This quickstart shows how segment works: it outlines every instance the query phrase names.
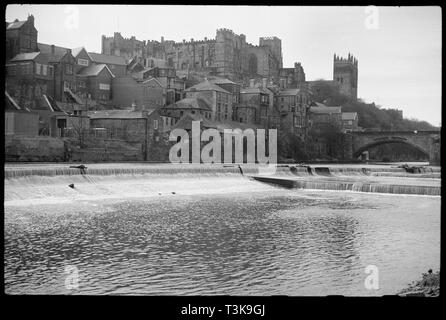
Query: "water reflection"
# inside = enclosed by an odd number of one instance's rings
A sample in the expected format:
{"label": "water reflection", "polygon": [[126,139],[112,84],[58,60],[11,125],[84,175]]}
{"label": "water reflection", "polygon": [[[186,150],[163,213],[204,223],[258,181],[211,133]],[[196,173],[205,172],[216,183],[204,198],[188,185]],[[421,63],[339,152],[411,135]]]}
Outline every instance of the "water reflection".
{"label": "water reflection", "polygon": [[[5,219],[5,284],[7,293],[154,294],[238,294],[259,295],[284,294],[294,295],[311,294],[368,294],[362,286],[364,277],[364,257],[369,256],[385,243],[390,249],[381,250],[374,260],[388,267],[402,263],[402,257],[393,257],[391,253],[403,248],[416,257],[422,247],[429,243],[427,263],[439,263],[439,199],[423,199],[423,210],[417,209],[417,198],[409,198],[404,207],[393,205],[394,199],[388,197],[377,203],[376,196],[366,195],[318,194],[280,190],[280,192],[244,193],[229,196],[221,195],[179,196],[170,201],[159,197],[146,200],[116,202],[107,205],[100,202],[84,202],[72,206],[52,205],[7,208]],[[388,231],[397,227],[408,206],[414,213],[406,217],[405,223],[416,226],[421,218],[430,226],[413,235],[423,246],[404,248],[407,242],[397,242],[384,230],[380,233],[369,233],[376,228],[382,230],[383,208],[386,212]],[[64,287],[64,267],[72,264],[79,269],[80,287],[73,292]],[[379,294],[388,293],[402,282],[388,284]],[[431,213],[424,213],[427,204]]]}

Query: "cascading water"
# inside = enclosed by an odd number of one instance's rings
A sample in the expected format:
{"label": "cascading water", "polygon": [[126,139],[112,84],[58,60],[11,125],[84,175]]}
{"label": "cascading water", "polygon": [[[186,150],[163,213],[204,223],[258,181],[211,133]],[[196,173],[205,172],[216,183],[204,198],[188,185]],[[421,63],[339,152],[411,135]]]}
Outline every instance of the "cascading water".
{"label": "cascading water", "polygon": [[[124,197],[144,197],[170,194],[174,192],[204,192],[208,189],[233,189],[235,185],[241,190],[255,190],[262,187],[259,183],[246,178],[260,176],[257,166],[243,164],[243,176],[238,165],[200,165],[184,164],[180,165],[164,164],[91,164],[83,171],[65,164],[55,164],[53,165],[13,165],[5,167],[5,203],[13,203],[19,201],[68,201],[97,198]],[[402,168],[346,166],[342,167],[330,166],[278,165],[274,174],[267,182],[289,187],[322,190],[330,190],[439,196],[441,192],[439,169],[433,170],[429,173],[414,174],[408,173]]]}

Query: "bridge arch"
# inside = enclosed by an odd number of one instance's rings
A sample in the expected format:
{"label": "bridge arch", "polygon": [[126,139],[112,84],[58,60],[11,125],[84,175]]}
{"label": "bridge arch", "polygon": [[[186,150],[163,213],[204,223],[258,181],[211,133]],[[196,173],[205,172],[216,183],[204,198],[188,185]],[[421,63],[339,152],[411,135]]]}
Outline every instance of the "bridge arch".
{"label": "bridge arch", "polygon": [[[422,153],[428,158],[430,157],[429,149],[422,148],[422,147],[414,143],[409,140],[402,138],[390,138],[388,139],[376,140],[369,142],[357,147],[353,150],[353,156],[355,159],[359,157],[363,152],[380,145],[387,144],[395,144],[397,143],[409,145]],[[429,148],[428,144],[426,147]]]}

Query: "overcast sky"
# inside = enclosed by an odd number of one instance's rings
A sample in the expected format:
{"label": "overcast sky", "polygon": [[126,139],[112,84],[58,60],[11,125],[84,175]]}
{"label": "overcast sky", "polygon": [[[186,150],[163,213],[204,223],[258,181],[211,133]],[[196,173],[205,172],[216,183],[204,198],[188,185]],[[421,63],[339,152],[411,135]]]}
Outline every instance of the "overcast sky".
{"label": "overcast sky", "polygon": [[441,125],[441,7],[377,7],[378,11],[365,7],[330,7],[202,6],[136,6],[86,5],[75,6],[61,5],[9,5],[6,10],[6,21],[23,20],[30,14],[34,14],[39,42],[73,48],[83,46],[89,51],[101,52],[101,35],[112,36],[115,31],[119,31],[125,37],[135,36],[139,40],[160,40],[162,35],[167,40],[181,41],[193,39],[214,38],[217,28],[228,28],[239,34],[244,33],[248,42],[256,45],[260,36],[278,36],[282,41],[284,67],[292,67],[295,62],[302,62],[307,80],[333,79],[333,53],[347,56],[350,51],[359,61],[358,97],[367,102],[374,102],[382,106],[403,109],[405,117],[425,120],[435,125]]}

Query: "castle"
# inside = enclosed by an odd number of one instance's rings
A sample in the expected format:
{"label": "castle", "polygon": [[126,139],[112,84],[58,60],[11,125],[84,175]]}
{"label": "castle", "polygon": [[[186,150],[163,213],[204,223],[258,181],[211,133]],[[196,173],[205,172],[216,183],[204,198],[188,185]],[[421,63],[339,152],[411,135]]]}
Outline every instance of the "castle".
{"label": "castle", "polygon": [[276,37],[260,37],[258,46],[246,42],[246,36],[242,34],[238,35],[231,30],[223,28],[217,30],[215,39],[194,40],[178,42],[166,40],[162,36],[160,41],[149,40],[141,41],[134,38],[123,38],[119,32],[115,32],[113,37],[102,36],[102,53],[105,54],[121,56],[129,60],[136,56],[144,62],[149,58],[156,58],[166,60],[169,66],[179,70],[206,70],[213,71],[217,75],[235,79],[246,75],[268,77],[277,77],[283,65],[281,40]]}

